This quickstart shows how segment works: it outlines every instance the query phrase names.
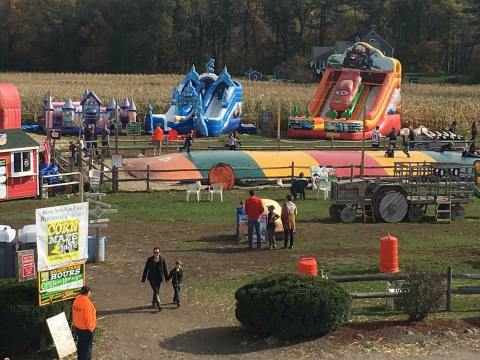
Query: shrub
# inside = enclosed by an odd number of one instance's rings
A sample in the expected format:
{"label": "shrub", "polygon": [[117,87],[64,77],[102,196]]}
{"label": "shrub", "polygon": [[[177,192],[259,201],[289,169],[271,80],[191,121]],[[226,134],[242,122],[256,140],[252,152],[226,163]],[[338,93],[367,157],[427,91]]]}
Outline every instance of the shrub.
{"label": "shrub", "polygon": [[0,350],[8,352],[15,352],[22,351],[32,346],[38,346],[41,337],[45,337],[50,340],[49,330],[46,323],[46,319],[64,311],[69,319],[71,301],[61,302],[42,307],[38,306],[37,286],[36,281],[31,281],[19,283],[12,280],[1,280],[0,285]]}
{"label": "shrub", "polygon": [[285,339],[302,337],[319,336],[327,333],[347,321],[351,307],[351,300],[349,295],[341,288],[333,282],[328,280],[301,274],[286,274],[271,276],[255,281],[240,288],[235,292],[236,304],[235,314],[238,320],[245,326],[250,327],[261,333],[268,335],[274,335]]}
{"label": "shrub", "polygon": [[408,279],[399,287],[402,295],[398,300],[398,304],[401,310],[408,315],[410,321],[420,321],[427,317],[428,314],[436,310],[441,304],[445,293],[444,280],[441,274],[425,270],[421,271],[415,269],[410,273]]}

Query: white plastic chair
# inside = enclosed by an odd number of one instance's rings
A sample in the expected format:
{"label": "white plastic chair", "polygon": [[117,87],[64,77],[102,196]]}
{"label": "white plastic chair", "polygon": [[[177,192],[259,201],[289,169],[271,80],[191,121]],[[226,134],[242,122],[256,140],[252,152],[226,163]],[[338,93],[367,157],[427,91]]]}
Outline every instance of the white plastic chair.
{"label": "white plastic chair", "polygon": [[329,194],[331,190],[331,182],[327,179],[321,179],[319,183],[318,182],[317,193],[317,200],[319,197],[320,192],[323,192],[324,197],[323,195],[324,200],[327,200],[329,196]]}
{"label": "white plastic chair", "polygon": [[219,194],[220,196],[221,202],[223,202],[223,184],[212,184],[209,189],[209,198],[210,202],[213,202],[214,194]]}
{"label": "white plastic chair", "polygon": [[197,181],[196,183],[192,184],[187,184],[186,191],[186,201],[189,202],[190,202],[190,194],[196,194],[197,198],[197,202],[201,201],[200,200],[201,181]]}

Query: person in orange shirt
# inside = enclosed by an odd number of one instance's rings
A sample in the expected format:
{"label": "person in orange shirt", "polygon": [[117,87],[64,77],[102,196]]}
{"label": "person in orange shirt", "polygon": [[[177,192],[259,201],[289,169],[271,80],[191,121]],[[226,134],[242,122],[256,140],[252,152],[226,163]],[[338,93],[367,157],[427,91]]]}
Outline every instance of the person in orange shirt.
{"label": "person in orange shirt", "polygon": [[156,124],[152,138],[153,138],[154,147],[154,151],[153,156],[156,156],[157,149],[158,150],[158,154],[161,155],[161,147],[164,136],[164,134],[162,128],[158,125],[160,124]]}
{"label": "person in orange shirt", "polygon": [[96,310],[90,298],[91,292],[90,288],[87,286],[83,286],[80,291],[80,295],[76,297],[72,305],[72,313],[73,323],[77,337],[77,350],[78,360],[91,360],[92,356],[93,332],[96,326]]}

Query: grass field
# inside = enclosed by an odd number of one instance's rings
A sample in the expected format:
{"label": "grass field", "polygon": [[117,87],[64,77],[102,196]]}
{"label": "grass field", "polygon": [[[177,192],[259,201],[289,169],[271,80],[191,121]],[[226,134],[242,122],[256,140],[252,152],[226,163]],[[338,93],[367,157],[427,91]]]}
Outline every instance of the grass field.
{"label": "grass field", "polygon": [[[0,73],[1,82],[8,82],[17,86],[22,96],[22,107],[24,120],[32,121],[40,119],[43,115],[42,101],[46,90],[50,92],[55,101],[63,101],[70,97],[75,100],[80,98],[86,88],[93,89],[106,104],[113,96],[118,100],[127,96],[134,99],[139,110],[139,117],[143,118],[148,104],[152,104],[156,113],[164,112],[168,106],[173,86],[182,79],[184,75],[116,75],[100,74]],[[443,84],[404,84],[402,88],[403,101],[402,106],[404,123],[410,122],[415,126],[422,125],[433,128],[447,127],[453,120],[457,120],[464,132],[468,129],[472,119],[478,119],[480,115],[480,86],[467,86]],[[276,114],[278,101],[280,102],[283,122],[286,118],[295,104],[305,110],[318,84],[296,84],[276,82],[253,82],[241,80],[244,90],[244,122],[258,123],[263,111],[269,110]]]}
{"label": "grass field", "polygon": [[[229,311],[233,309],[233,293],[240,286],[261,275],[295,270],[299,257],[314,256],[329,276],[352,274],[369,274],[378,272],[379,237],[387,233],[395,235],[399,240],[399,258],[401,273],[406,273],[415,266],[445,272],[448,265],[453,266],[454,271],[461,273],[480,273],[480,253],[478,249],[478,234],[480,214],[480,200],[473,201],[467,208],[467,217],[462,221],[449,224],[435,224],[431,212],[422,225],[407,222],[396,224],[366,224],[359,222],[352,224],[332,223],[328,216],[328,202],[314,199],[313,193],[308,200],[298,201],[299,214],[295,248],[291,251],[280,250],[244,252],[246,246],[235,241],[235,206],[246,197],[246,191],[234,190],[224,194],[224,203],[215,202],[185,203],[183,192],[123,193],[109,195],[105,200],[119,210],[119,214],[111,214],[111,227],[105,231],[109,237],[107,253],[114,253],[117,259],[127,259],[132,255],[124,251],[127,243],[152,236],[165,243],[162,248],[185,259],[185,267],[194,279],[186,290],[187,297],[200,303],[207,300]],[[27,200],[0,203],[1,222],[18,227],[34,222],[34,208],[51,206],[76,201],[76,198],[56,197],[44,201]],[[385,310],[385,300],[369,300],[365,301],[354,301],[354,319],[382,319],[400,315],[397,311]],[[480,315],[477,296],[456,296],[453,300],[453,313],[438,312],[436,316],[457,318]],[[341,285],[348,291],[385,291],[386,282],[361,282]],[[263,189],[258,191],[260,196],[281,201],[285,194],[285,189]],[[213,273],[199,277],[194,269],[210,269],[215,268]],[[455,285],[470,284],[463,281],[455,281]],[[206,257],[215,263],[204,263]]]}

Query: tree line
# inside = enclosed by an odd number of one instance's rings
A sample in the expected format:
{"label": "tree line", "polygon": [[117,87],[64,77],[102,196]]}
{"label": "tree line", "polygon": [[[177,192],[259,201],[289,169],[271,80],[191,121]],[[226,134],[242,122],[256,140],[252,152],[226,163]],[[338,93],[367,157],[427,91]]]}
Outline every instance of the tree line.
{"label": "tree line", "polygon": [[298,64],[307,64],[313,46],[331,46],[338,40],[344,40],[357,31],[374,27],[395,49],[395,56],[402,62],[405,72],[445,72],[451,74],[463,74],[475,71],[480,63],[477,43],[480,38],[480,6],[478,0],[134,0],[0,0],[0,71],[39,71],[125,73],[151,73],[184,72],[192,63],[201,64],[211,57],[217,59],[218,68],[226,63],[233,74],[239,74],[249,69],[270,73],[276,66],[296,60]]}

